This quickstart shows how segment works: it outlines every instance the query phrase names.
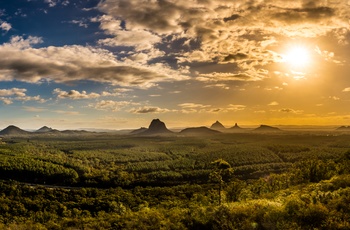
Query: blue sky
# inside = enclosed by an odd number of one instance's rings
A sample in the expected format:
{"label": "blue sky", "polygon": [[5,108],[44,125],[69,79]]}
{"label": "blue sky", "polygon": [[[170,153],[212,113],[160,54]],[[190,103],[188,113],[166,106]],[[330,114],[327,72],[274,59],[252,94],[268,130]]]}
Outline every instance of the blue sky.
{"label": "blue sky", "polygon": [[58,129],[77,128],[97,128],[120,129],[147,126],[152,118],[159,118],[170,127],[180,127],[209,125],[218,120],[228,127],[233,126],[236,122],[242,125],[350,125],[349,105],[350,95],[350,55],[349,51],[350,33],[350,2],[343,0],[328,1],[292,0],[239,0],[235,1],[219,0],[159,0],[14,0],[0,2],[0,129],[12,124],[28,129],[35,129],[45,125]]}

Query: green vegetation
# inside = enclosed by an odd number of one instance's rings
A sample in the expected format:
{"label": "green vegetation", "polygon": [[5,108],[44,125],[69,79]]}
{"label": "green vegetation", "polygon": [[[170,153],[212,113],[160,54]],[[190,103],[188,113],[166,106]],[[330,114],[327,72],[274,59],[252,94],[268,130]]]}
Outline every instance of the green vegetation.
{"label": "green vegetation", "polygon": [[14,138],[8,139],[4,138],[0,148],[0,229],[350,229],[350,136],[346,135],[337,136],[318,134],[284,134],[225,134],[208,137],[137,137],[100,134],[69,137],[33,137],[29,139]]}

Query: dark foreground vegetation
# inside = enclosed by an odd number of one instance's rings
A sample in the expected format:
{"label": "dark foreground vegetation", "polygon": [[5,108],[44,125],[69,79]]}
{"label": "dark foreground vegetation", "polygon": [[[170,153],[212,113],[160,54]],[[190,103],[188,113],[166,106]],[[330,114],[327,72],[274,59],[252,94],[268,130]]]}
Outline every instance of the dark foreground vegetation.
{"label": "dark foreground vegetation", "polygon": [[101,134],[53,137],[4,138],[0,143],[0,229],[270,229],[350,229],[350,135],[332,135],[321,133],[261,134],[240,134],[221,134],[209,137],[136,137]]}

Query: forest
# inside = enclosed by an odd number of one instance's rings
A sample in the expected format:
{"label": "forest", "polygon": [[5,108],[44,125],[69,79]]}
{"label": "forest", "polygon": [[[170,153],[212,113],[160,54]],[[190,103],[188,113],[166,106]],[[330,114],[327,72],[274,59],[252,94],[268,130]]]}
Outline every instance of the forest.
{"label": "forest", "polygon": [[225,133],[199,137],[191,136],[138,136],[98,133],[64,136],[53,136],[41,135],[26,137],[4,137],[0,142],[0,229],[166,229],[285,229],[350,229],[350,134],[335,132],[285,132],[281,133]]}

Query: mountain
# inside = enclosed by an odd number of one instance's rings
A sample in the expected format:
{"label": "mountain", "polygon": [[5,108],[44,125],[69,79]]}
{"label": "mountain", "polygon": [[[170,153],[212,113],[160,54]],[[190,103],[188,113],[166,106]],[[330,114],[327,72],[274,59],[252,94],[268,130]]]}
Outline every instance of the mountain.
{"label": "mountain", "polygon": [[39,129],[34,132],[37,133],[46,133],[54,131],[58,131],[56,130],[46,126],[44,126]]}
{"label": "mountain", "polygon": [[229,129],[234,130],[240,130],[243,128],[239,127],[237,123],[236,122],[234,126]]}
{"label": "mountain", "polygon": [[8,135],[15,136],[26,135],[30,134],[30,132],[23,130],[13,125],[11,125],[9,126],[1,131],[0,130],[0,135],[5,135],[3,136]]}
{"label": "mountain", "polygon": [[199,127],[187,128],[181,131],[180,130],[180,134],[185,135],[197,136],[210,135],[219,134],[222,132],[215,130],[211,129],[203,126],[204,127]]}
{"label": "mountain", "polygon": [[281,131],[279,128],[266,125],[261,125],[261,126],[255,129],[254,130],[254,131],[265,132],[277,132]]}
{"label": "mountain", "polygon": [[138,134],[143,135],[156,135],[163,134],[161,135],[168,134],[172,134],[173,132],[167,129],[165,123],[161,121],[158,119],[153,119],[148,129]]}
{"label": "mountain", "polygon": [[210,129],[219,130],[225,130],[226,128],[218,121],[217,121],[211,125]]}
{"label": "mountain", "polygon": [[338,131],[350,131],[350,126],[342,126],[336,129]]}

